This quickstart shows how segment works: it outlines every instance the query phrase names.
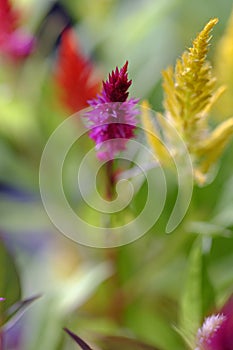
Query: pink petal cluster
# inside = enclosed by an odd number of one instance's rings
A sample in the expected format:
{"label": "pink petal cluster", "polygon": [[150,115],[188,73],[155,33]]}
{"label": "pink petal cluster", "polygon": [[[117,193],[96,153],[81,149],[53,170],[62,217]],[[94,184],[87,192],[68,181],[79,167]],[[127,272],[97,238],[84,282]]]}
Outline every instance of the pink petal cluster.
{"label": "pink petal cluster", "polygon": [[197,336],[197,340],[196,342],[197,346],[195,350],[233,350],[233,295],[220,311],[218,314],[207,317],[204,322],[202,326],[198,331]]}
{"label": "pink petal cluster", "polygon": [[30,34],[22,29],[19,25],[19,13],[15,11],[8,0],[0,0],[0,52],[13,59],[23,58],[29,55],[32,51],[34,47],[35,42],[35,38]]}
{"label": "pink petal cluster", "polygon": [[119,70],[118,67],[110,74],[108,80],[104,82],[101,94],[97,95],[97,98],[90,101],[88,101],[92,109],[86,113],[91,129],[89,133],[90,138],[94,140],[96,144],[97,155],[99,159],[104,160],[112,159],[118,152],[125,149],[127,141],[135,136],[135,132],[137,121],[136,116],[140,113],[136,107],[138,100],[132,98],[128,100],[128,89],[132,83],[132,81],[128,80],[128,76],[127,72],[128,62]]}

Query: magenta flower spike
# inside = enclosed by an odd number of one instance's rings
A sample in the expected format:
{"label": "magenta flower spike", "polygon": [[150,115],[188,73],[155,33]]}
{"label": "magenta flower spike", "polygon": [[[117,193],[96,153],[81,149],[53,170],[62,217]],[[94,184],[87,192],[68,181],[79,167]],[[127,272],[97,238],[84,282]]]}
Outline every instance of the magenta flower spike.
{"label": "magenta flower spike", "polygon": [[132,80],[128,80],[128,75],[127,71],[128,65],[127,61],[124,66],[119,70],[118,67],[109,75],[108,79],[103,84],[102,92],[95,99],[88,101],[93,110],[86,113],[91,129],[89,133],[90,138],[93,139],[96,144],[97,155],[99,159],[104,160],[113,159],[118,152],[125,149],[127,141],[135,136],[135,132],[137,121],[136,116],[140,113],[136,107],[138,100],[133,98],[127,100],[129,94],[128,90],[132,83]]}
{"label": "magenta flower spike", "polygon": [[223,307],[218,314],[213,315],[206,318],[201,328],[198,330],[196,343],[198,344],[195,350],[233,350],[233,296],[228,300],[228,301]]}

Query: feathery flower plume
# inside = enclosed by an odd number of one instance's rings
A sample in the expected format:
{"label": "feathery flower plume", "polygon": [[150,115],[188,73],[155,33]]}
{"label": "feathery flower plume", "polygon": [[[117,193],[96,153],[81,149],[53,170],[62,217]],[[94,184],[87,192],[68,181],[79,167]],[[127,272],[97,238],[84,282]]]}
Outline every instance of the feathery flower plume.
{"label": "feathery flower plume", "polygon": [[207,122],[207,115],[206,110],[212,102],[212,97],[214,94],[214,87],[216,79],[212,75],[210,63],[206,59],[210,38],[210,32],[218,20],[214,19],[207,24],[194,41],[192,46],[188,52],[184,52],[180,59],[177,60],[175,70],[171,67],[163,72],[163,86],[165,94],[164,102],[164,106],[168,117],[172,119],[176,127],[184,138],[190,148],[206,134]]}
{"label": "feathery flower plume", "polygon": [[0,52],[11,58],[16,59],[23,58],[29,55],[32,51],[34,47],[35,43],[35,39],[32,35],[27,32],[22,29],[24,28],[19,27],[20,13],[12,8],[12,6],[8,0],[0,0]]}
{"label": "feathery flower plume", "polygon": [[84,57],[78,44],[74,31],[71,29],[66,29],[62,35],[60,48],[59,49],[58,60],[55,71],[55,80],[58,86],[61,100],[65,107],[72,113],[76,112],[88,106],[88,101],[96,96],[100,89],[100,81],[95,76],[94,69],[91,63],[88,59]]}
{"label": "feathery flower plume", "polygon": [[118,67],[110,74],[108,79],[103,84],[102,92],[94,99],[89,101],[89,105],[92,107],[92,111],[87,112],[86,116],[91,127],[89,134],[90,138],[94,140],[96,144],[97,155],[100,160],[106,160],[113,157],[120,151],[125,149],[127,141],[135,136],[134,132],[135,132],[137,122],[136,117],[139,113],[135,106],[139,100],[132,98],[127,100],[129,94],[128,90],[132,83],[132,80],[128,80],[128,75],[127,71],[128,65],[127,61],[124,66],[119,70]]}
{"label": "feathery flower plume", "polygon": [[[218,159],[232,136],[233,130],[233,117],[227,120],[212,131],[208,123],[209,113],[213,105],[226,88],[221,87],[215,89],[216,79],[213,77],[211,64],[206,58],[211,37],[210,33],[218,21],[218,19],[211,19],[206,25],[193,42],[193,46],[189,50],[184,52],[180,59],[177,60],[175,68],[169,67],[163,72],[163,87],[165,95],[164,97],[165,117],[173,123],[186,145],[192,158],[195,178],[198,184],[202,184],[206,182],[208,172],[212,166]],[[178,154],[178,149],[173,151]],[[171,137],[168,132],[167,138]]]}
{"label": "feathery flower plume", "polygon": [[198,331],[196,339],[196,346],[195,350],[220,350],[233,349],[233,339],[232,335],[233,323],[233,296],[228,301],[223,307],[218,314],[207,317],[204,322],[202,326]]}

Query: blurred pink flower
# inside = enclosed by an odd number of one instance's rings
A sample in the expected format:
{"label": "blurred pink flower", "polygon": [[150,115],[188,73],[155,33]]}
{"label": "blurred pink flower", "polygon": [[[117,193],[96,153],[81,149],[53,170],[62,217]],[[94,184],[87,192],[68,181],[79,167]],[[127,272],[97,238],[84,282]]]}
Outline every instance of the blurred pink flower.
{"label": "blurred pink flower", "polygon": [[123,66],[119,71],[118,67],[110,74],[108,80],[104,82],[101,94],[97,95],[97,98],[88,102],[93,109],[85,114],[91,126],[89,134],[90,138],[94,140],[96,144],[97,155],[99,159],[104,160],[112,159],[120,151],[125,149],[127,141],[135,136],[134,132],[136,128],[137,121],[136,116],[140,113],[136,107],[138,100],[133,98],[127,100],[129,94],[128,90],[133,80],[128,80],[128,76],[127,72],[128,62]]}
{"label": "blurred pink flower", "polygon": [[195,350],[232,350],[233,348],[233,296],[232,296],[223,307],[218,314],[213,315],[206,318],[201,328],[198,330],[196,344],[197,342],[197,346]]}
{"label": "blurred pink flower", "polygon": [[32,51],[34,47],[35,43],[35,38],[19,26],[20,17],[20,13],[13,8],[9,0],[0,0],[0,52],[13,59],[23,58],[29,55]]}

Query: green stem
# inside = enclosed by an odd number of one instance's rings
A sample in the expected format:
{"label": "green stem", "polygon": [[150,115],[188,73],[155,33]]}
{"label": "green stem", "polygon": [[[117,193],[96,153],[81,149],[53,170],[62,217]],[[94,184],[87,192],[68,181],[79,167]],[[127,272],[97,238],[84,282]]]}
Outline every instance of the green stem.
{"label": "green stem", "polygon": [[115,180],[113,166],[113,160],[111,160],[106,163],[106,174],[107,180],[106,193],[106,197],[109,201],[113,200],[115,184]]}
{"label": "green stem", "polygon": [[[119,278],[117,264],[118,266],[118,256],[119,248],[110,248],[106,250],[106,257],[108,261],[110,261],[115,271],[114,275],[112,276],[110,281],[111,287],[110,286],[111,294],[111,300],[108,311],[108,314],[110,318],[121,324],[123,316],[124,310],[125,305],[123,296],[121,290],[121,283]],[[114,165],[113,160],[111,160],[106,163],[106,199],[110,201],[114,200],[115,190],[116,178],[113,165]],[[110,213],[110,222],[112,225],[111,215]]]}

